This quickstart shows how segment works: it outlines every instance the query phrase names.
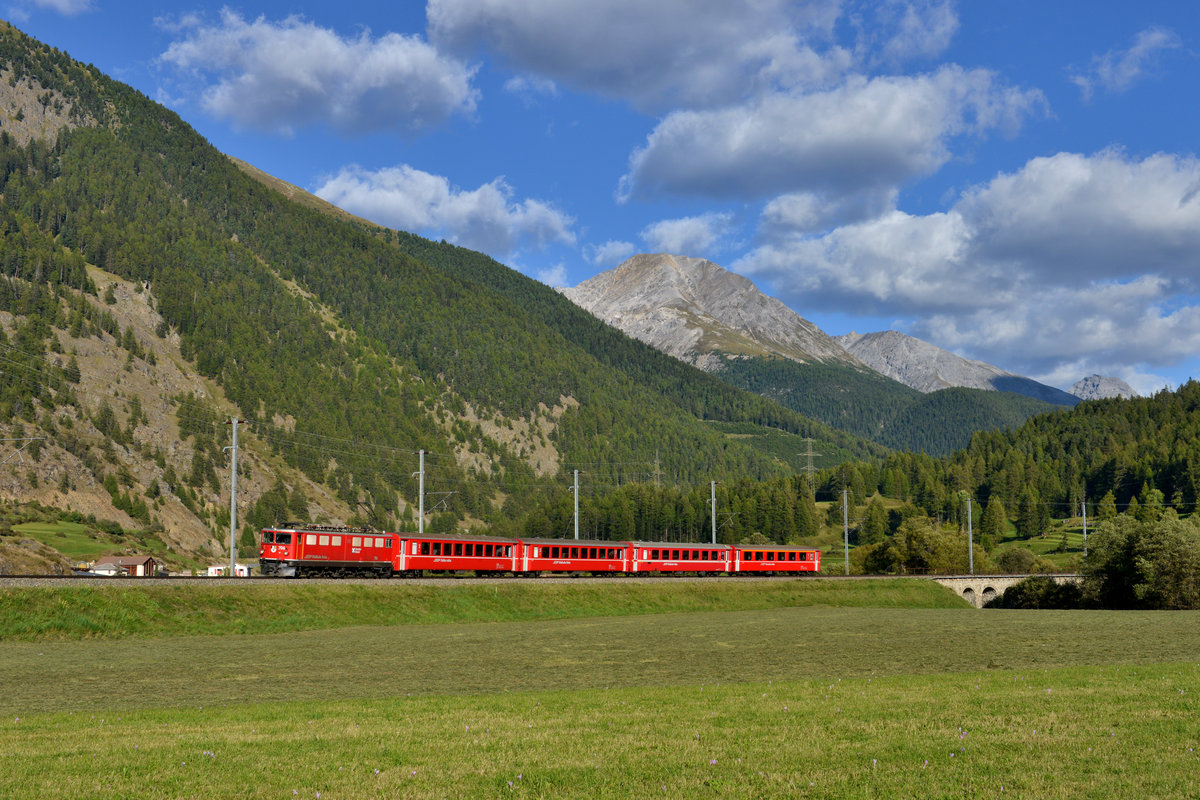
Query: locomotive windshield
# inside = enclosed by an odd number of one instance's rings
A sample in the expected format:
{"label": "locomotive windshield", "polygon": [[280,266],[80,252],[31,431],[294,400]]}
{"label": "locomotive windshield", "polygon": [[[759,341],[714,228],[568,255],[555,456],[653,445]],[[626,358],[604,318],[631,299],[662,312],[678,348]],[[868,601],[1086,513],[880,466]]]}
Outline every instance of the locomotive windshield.
{"label": "locomotive windshield", "polygon": [[274,535],[274,541],[278,544],[291,544],[292,535],[289,533],[285,533],[279,532]]}

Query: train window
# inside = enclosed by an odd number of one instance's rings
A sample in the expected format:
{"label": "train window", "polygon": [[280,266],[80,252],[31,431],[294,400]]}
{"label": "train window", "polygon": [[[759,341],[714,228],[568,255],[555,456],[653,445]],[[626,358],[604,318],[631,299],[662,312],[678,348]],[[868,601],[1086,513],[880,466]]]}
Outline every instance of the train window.
{"label": "train window", "polygon": [[434,542],[432,545],[432,554],[436,556],[442,555],[442,543],[438,542]]}
{"label": "train window", "polygon": [[352,548],[360,548],[362,545],[362,537],[354,536],[356,537],[352,537],[351,544]]}
{"label": "train window", "polygon": [[795,561],[796,559],[796,553],[793,551],[788,553],[788,557],[787,560],[791,561]]}
{"label": "train window", "polygon": [[262,543],[274,543],[274,533],[267,531],[262,531]]}
{"label": "train window", "polygon": [[317,541],[317,537],[316,534],[307,534],[306,536],[305,543],[308,545],[315,545]]}
{"label": "train window", "polygon": [[386,548],[391,549],[393,546],[393,539],[389,537],[384,540]]}
{"label": "train window", "polygon": [[474,547],[473,543],[466,543],[463,547],[463,555],[468,556],[474,556]]}
{"label": "train window", "polygon": [[277,533],[275,536],[275,542],[278,544],[284,544],[286,545],[291,544],[291,533]]}
{"label": "train window", "polygon": [[341,536],[335,535],[331,537],[331,544],[334,546],[341,546]]}
{"label": "train window", "polygon": [[319,535],[319,540],[318,544],[321,546],[329,546],[329,536],[325,534]]}

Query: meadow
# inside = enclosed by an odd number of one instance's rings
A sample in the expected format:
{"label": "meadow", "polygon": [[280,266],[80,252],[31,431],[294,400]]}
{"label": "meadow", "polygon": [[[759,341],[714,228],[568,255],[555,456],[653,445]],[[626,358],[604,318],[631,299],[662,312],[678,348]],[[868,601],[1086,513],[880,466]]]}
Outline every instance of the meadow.
{"label": "meadow", "polygon": [[[901,582],[867,581],[875,605],[837,605],[817,581],[800,580],[756,608],[719,609],[746,603],[745,588],[672,584],[669,596],[696,595],[693,608],[621,614],[630,597],[611,603],[613,614],[573,616],[568,609],[575,591],[586,606],[596,585],[514,586],[508,614],[467,601],[478,587],[441,588],[445,607],[469,609],[440,621],[355,625],[334,621],[282,632],[37,638],[0,644],[0,782],[2,797],[691,797],[1103,797],[1194,796],[1200,792],[1199,747],[1200,619],[1194,612],[1050,612],[982,611],[966,608],[948,591],[923,596]],[[401,598],[422,588],[389,584],[365,590]],[[1,590],[5,618],[19,605],[7,590]],[[277,600],[276,587],[247,588]],[[327,589],[357,597],[359,586]]]}

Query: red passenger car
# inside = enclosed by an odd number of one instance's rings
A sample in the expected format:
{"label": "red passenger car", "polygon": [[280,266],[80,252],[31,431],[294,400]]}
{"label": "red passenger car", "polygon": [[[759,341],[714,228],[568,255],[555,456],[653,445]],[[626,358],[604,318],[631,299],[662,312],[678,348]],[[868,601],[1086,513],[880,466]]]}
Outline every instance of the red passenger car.
{"label": "red passenger car", "polygon": [[733,572],[740,573],[777,574],[783,573],[818,572],[820,567],[820,551],[811,549],[778,545],[733,545],[732,550],[734,559]]}
{"label": "red passenger car", "polygon": [[520,570],[524,572],[592,572],[623,573],[631,570],[631,544],[626,542],[598,541],[566,539],[527,539],[519,540],[522,547]]}
{"label": "red passenger car", "polygon": [[689,543],[639,542],[634,544],[636,557],[634,571],[641,573],[677,573],[690,572],[721,573],[730,571],[732,562],[731,549],[726,545],[700,544]]}
{"label": "red passenger car", "polygon": [[517,561],[520,544],[515,540],[481,536],[407,534],[395,555],[392,567],[395,572],[410,575],[423,570],[438,571],[512,572],[518,570]]}

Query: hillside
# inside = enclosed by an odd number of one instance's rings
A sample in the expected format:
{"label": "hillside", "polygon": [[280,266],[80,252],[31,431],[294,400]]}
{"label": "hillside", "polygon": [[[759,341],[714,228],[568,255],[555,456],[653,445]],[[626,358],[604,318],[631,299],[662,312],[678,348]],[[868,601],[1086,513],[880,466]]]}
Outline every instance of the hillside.
{"label": "hillside", "polygon": [[[0,427],[11,439],[37,432],[39,438],[5,475],[0,496],[146,530],[189,558],[221,551],[228,526],[227,419],[244,419],[238,505],[246,530],[288,516],[414,525],[416,450],[427,449],[427,490],[439,497],[430,526],[486,525],[503,532],[544,496],[565,494],[565,472],[583,468],[590,493],[655,474],[673,482],[780,475],[795,467],[744,437],[727,435],[712,423],[735,424],[817,441],[829,463],[848,456],[877,458],[882,451],[755,395],[737,390],[602,325],[547,288],[476,253],[381,229],[276,190],[285,187],[220,155],[177,116],[95,70],[6,26],[0,37],[0,221],[4,234],[0,329],[12,368],[0,375],[0,401],[13,423]],[[29,113],[39,110],[45,124],[31,127]]]}

